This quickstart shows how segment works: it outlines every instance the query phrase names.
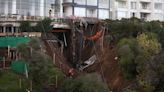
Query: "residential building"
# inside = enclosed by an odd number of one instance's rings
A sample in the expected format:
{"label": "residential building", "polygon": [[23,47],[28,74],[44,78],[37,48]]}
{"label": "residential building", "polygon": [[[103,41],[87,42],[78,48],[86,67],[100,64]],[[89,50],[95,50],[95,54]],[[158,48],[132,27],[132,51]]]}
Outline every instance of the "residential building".
{"label": "residential building", "polygon": [[51,4],[54,4],[55,3],[54,0],[0,0],[0,6],[1,12],[0,10],[0,15],[14,15],[12,14],[16,15],[14,14],[25,16],[47,16],[49,15],[49,11],[51,8]]}
{"label": "residential building", "polygon": [[110,3],[109,0],[63,0],[62,4],[63,6],[62,5],[63,9],[63,12],[64,16],[70,16],[74,15],[72,16],[83,17],[89,17],[103,19],[109,18]]}
{"label": "residential building", "polygon": [[39,20],[45,18],[43,17],[48,17],[50,13],[49,11],[52,7],[52,4],[56,3],[53,1],[55,0],[0,0],[0,33],[3,33],[8,35],[9,34],[13,35],[12,34],[19,31],[20,21],[25,21],[27,20],[32,22],[31,25],[35,25]]}
{"label": "residential building", "polygon": [[153,20],[157,20],[164,21],[164,0],[113,0],[113,6],[111,7],[112,9],[112,19],[116,19],[127,18],[134,17],[132,16],[139,18],[149,21]]}

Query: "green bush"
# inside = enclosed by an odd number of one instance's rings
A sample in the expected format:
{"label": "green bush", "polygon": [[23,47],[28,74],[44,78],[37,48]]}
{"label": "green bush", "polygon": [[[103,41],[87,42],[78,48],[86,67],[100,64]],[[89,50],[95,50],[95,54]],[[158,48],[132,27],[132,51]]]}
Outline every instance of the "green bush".
{"label": "green bush", "polygon": [[109,92],[107,87],[103,82],[100,76],[96,74],[89,74],[87,75],[79,76],[78,78],[74,79],[69,79],[65,80],[63,85],[62,92]]}

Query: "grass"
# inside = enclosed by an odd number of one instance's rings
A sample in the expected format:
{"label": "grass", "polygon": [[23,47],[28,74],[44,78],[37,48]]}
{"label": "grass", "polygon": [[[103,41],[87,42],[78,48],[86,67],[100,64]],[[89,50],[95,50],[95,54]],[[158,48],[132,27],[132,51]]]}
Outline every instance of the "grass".
{"label": "grass", "polygon": [[[3,71],[5,70],[1,71],[0,80],[0,92],[27,92],[23,89],[25,88],[20,88],[19,85],[19,80],[20,76],[16,74],[11,71]],[[25,79],[24,78],[22,83],[24,87],[25,81]]]}

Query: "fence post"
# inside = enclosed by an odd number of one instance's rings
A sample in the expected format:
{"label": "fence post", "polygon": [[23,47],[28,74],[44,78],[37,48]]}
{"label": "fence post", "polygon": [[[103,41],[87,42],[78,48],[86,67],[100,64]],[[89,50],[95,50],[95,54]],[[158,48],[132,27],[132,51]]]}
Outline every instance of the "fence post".
{"label": "fence post", "polygon": [[56,89],[58,86],[58,76],[56,74]]}
{"label": "fence post", "polygon": [[54,52],[53,57],[53,62],[55,65],[56,54]]}
{"label": "fence post", "polygon": [[3,66],[4,70],[6,65],[5,64],[5,57],[3,57]]}
{"label": "fence post", "polygon": [[30,82],[30,91],[32,92],[32,79]]}
{"label": "fence post", "polygon": [[19,80],[19,87],[22,88],[22,81],[20,77]]}

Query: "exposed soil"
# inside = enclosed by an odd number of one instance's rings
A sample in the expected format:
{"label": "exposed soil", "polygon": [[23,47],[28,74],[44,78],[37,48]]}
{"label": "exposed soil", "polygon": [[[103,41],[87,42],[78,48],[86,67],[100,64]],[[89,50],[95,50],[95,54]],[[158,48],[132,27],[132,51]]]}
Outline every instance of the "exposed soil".
{"label": "exposed soil", "polygon": [[[116,56],[116,51],[114,47],[115,46],[109,46],[105,48],[104,49],[102,53],[99,52],[101,51],[97,51],[97,54],[100,55],[98,58],[100,60],[93,65],[86,69],[85,71],[90,72],[97,72],[101,74],[104,79],[104,80],[107,84],[109,88],[112,92],[122,92],[124,88],[131,84],[131,81],[126,80],[123,76],[122,72],[119,66],[117,61],[114,59]],[[60,68],[61,68],[62,71],[67,75],[70,68],[71,68],[70,64],[64,60],[62,60],[62,57],[58,57],[61,55],[57,56],[56,64],[55,65]],[[47,50],[49,52],[48,54],[52,57],[53,57],[52,55],[52,51],[49,46],[45,46],[48,47]],[[96,48],[100,46],[95,46],[95,49],[98,49]],[[60,64],[61,62],[62,64],[62,65]],[[76,73],[77,75],[77,70]],[[48,45],[47,43],[46,45]]]}
{"label": "exposed soil", "polygon": [[104,74],[104,76],[110,89],[114,92],[122,92],[123,88],[124,88],[130,84],[130,81],[126,80],[123,76],[122,72],[119,66],[117,61],[114,59],[116,55],[115,49],[106,48],[105,50],[104,57],[102,61],[103,61],[102,65],[102,69]]}
{"label": "exposed soil", "polygon": [[93,72],[95,71],[101,74],[104,79],[108,85],[109,89],[113,92],[122,92],[124,88],[131,84],[131,81],[126,80],[123,76],[122,72],[118,64],[118,60],[117,62],[114,58],[116,57],[116,51],[114,47],[108,46],[110,47],[104,48],[104,49],[103,53],[101,57],[99,57],[101,61],[90,67],[85,71],[89,72]]}

